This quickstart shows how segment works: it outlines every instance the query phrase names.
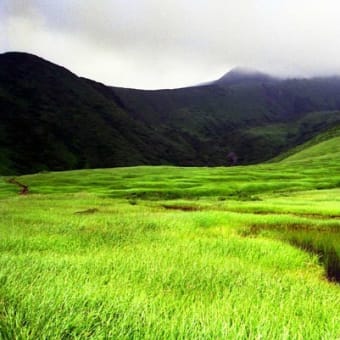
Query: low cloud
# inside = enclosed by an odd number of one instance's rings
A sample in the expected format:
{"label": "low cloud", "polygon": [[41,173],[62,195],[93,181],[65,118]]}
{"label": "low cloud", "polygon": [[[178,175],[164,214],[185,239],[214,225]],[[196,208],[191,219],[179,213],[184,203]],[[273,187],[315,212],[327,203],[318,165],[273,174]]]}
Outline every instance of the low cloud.
{"label": "low cloud", "polygon": [[68,68],[78,74],[112,85],[142,88],[160,88],[184,86],[217,78],[234,66],[244,66],[283,76],[304,76],[340,74],[340,27],[337,16],[340,11],[340,3],[336,0],[289,0],[285,1],[267,0],[244,0],[236,1],[214,0],[183,0],[130,0],[72,1],[60,0],[55,2],[47,0],[3,0],[0,10],[0,30],[5,33],[0,39],[1,51],[16,50],[34,53]]}

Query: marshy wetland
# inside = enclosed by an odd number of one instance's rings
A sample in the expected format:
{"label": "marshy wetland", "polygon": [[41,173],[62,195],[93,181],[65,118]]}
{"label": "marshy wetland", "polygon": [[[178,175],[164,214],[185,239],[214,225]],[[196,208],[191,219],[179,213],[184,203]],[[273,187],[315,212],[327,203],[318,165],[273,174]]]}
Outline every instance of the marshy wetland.
{"label": "marshy wetland", "polygon": [[305,339],[336,339],[340,337],[340,137],[334,137],[303,149],[279,161],[260,165],[210,168],[153,166],[42,173],[17,177],[30,188],[28,195],[17,195],[18,188],[4,180],[0,184],[0,339],[142,338]]}

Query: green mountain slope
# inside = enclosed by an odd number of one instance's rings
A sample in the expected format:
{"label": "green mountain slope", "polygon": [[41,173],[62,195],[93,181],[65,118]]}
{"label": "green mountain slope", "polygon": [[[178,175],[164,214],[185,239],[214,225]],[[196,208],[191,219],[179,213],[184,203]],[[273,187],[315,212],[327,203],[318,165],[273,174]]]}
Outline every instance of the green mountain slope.
{"label": "green mountain slope", "polygon": [[[135,199],[189,199],[216,196],[222,197],[223,201],[227,199],[257,202],[256,195],[263,194],[272,194],[280,196],[282,192],[289,192],[320,189],[331,189],[340,188],[340,129],[333,129],[304,144],[294,148],[286,154],[284,159],[276,162],[244,166],[226,167],[189,167],[155,166],[121,167],[120,168],[38,173],[31,175],[25,175],[17,178],[23,183],[28,185],[32,194],[72,193],[83,192],[94,193],[105,197]],[[10,194],[17,195],[18,188],[12,184],[0,180],[0,191],[4,196]]]}
{"label": "green mountain slope", "polygon": [[321,142],[304,149],[303,150],[292,155],[283,160],[283,162],[307,162],[312,163],[318,162],[320,166],[324,160],[329,159],[333,159],[340,160],[340,136],[338,136]]}
{"label": "green mountain slope", "polygon": [[111,87],[77,76],[64,68],[32,55],[12,52],[0,55],[0,173],[28,173],[46,170],[60,170],[149,164],[196,165],[225,165],[230,164],[227,155],[231,152],[235,153],[240,164],[254,163],[270,159],[281,152],[305,141],[340,122],[340,79],[335,77],[306,80],[281,80],[257,73],[239,75],[237,70],[208,85],[172,90],[146,91]]}
{"label": "green mountain slope", "polygon": [[[281,161],[288,161],[291,159],[306,159],[305,155],[308,155],[310,148],[315,146],[315,150],[318,152],[314,152],[315,156],[320,157],[326,157],[331,158],[329,151],[336,153],[340,147],[340,143],[337,144],[338,138],[340,135],[340,126],[335,126],[326,131],[321,133],[304,143],[296,146],[287,151],[282,153],[276,157],[270,160],[269,163]],[[324,151],[322,147],[323,144],[319,144],[323,142],[327,142],[325,145],[329,144],[332,148]]]}
{"label": "green mountain slope", "polygon": [[83,80],[65,69],[33,56],[20,53],[11,53],[0,56],[0,105],[1,109],[0,122],[0,146],[3,169],[24,173],[51,169],[58,170],[77,168],[118,166],[148,163],[159,163],[159,155],[165,152],[168,144],[166,140],[147,126],[136,121],[113,101],[108,99]]}

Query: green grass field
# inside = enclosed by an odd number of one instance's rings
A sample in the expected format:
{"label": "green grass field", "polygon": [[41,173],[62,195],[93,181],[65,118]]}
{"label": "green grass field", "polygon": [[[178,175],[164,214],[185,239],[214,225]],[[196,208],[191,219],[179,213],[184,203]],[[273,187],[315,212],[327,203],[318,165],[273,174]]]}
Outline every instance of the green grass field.
{"label": "green grass field", "polygon": [[336,136],[305,148],[276,163],[225,168],[141,167],[42,173],[18,177],[19,181],[29,185],[30,194],[23,196],[17,194],[18,188],[2,179],[0,185],[0,339],[7,339],[183,339],[340,339],[340,264],[340,137]]}

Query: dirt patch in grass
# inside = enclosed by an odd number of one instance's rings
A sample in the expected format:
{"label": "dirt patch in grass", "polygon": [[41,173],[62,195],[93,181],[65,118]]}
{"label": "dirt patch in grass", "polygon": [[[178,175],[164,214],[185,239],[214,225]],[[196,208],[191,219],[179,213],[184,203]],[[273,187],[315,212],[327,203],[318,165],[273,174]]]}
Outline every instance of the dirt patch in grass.
{"label": "dirt patch in grass", "polygon": [[176,210],[189,212],[194,211],[199,211],[203,209],[200,207],[195,206],[181,205],[162,205],[161,207],[166,209],[169,210]]}
{"label": "dirt patch in grass", "polygon": [[247,228],[241,230],[240,233],[243,236],[254,236],[258,235],[261,231],[266,230],[270,230],[280,232],[282,233],[287,232],[303,232],[332,234],[339,234],[340,232],[339,225],[335,223],[336,224],[330,224],[326,226],[311,225],[300,223],[278,224],[262,224],[254,224]]}
{"label": "dirt patch in grass", "polygon": [[99,209],[95,208],[91,208],[84,210],[75,212],[75,214],[91,214],[95,213],[99,211]]}
{"label": "dirt patch in grass", "polygon": [[255,211],[242,211],[235,209],[224,209],[227,211],[231,211],[243,213],[248,213],[258,215],[270,215],[274,214],[277,215],[285,215],[292,216],[309,218],[322,219],[340,219],[340,215],[335,215],[311,214],[302,213],[288,212],[267,211],[253,210]]}

